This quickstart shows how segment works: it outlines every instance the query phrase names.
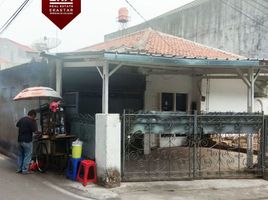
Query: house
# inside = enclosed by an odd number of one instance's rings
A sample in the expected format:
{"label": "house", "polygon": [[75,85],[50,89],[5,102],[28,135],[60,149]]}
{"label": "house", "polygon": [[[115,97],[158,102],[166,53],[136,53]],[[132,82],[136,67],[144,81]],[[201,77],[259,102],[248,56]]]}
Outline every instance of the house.
{"label": "house", "polygon": [[9,68],[13,66],[18,65],[25,63],[27,63],[36,58],[39,56],[39,52],[25,45],[20,44],[16,42],[6,38],[0,38],[0,64],[1,70],[4,69]]}
{"label": "house", "polygon": [[[247,112],[247,87],[237,74],[236,70],[230,72],[229,76],[222,76],[217,79],[217,76],[213,75],[214,70],[209,70],[200,74],[200,69],[196,68],[188,72],[178,73],[171,72],[165,73],[159,69],[144,69],[139,71],[146,77],[146,87],[144,95],[144,110],[163,110],[164,98],[170,99],[172,105],[167,106],[168,111],[190,111],[194,109],[210,112],[217,111],[228,112],[226,111],[241,112]],[[181,38],[167,34],[162,33],[148,28],[122,37],[109,40],[102,43],[80,49],[79,52],[88,51],[103,51],[123,53],[149,54],[153,55],[175,57],[181,57],[194,59],[203,59],[207,60],[211,59],[228,60],[245,59],[245,57],[226,52],[203,45]]]}
{"label": "house", "polygon": [[7,64],[9,62],[3,59],[0,59],[0,69],[4,67],[3,66]]}
{"label": "house", "polygon": [[267,1],[263,0],[250,1],[240,0],[231,0],[227,1],[217,0],[196,0],[185,5],[162,14],[147,21],[124,30],[111,33],[105,35],[105,40],[110,40],[122,36],[122,34],[128,34],[142,30],[150,27],[158,31],[180,37],[216,48],[235,53],[250,58],[267,58],[267,39],[266,34],[267,30],[265,18],[266,20],[266,9],[268,5]]}
{"label": "house", "polygon": [[[15,119],[23,113],[23,109],[29,109],[29,105],[22,102],[10,103],[14,92],[21,88],[22,82],[28,76],[29,86],[36,85],[50,86],[58,91],[63,96],[68,117],[79,114],[95,115],[95,145],[94,152],[98,168],[98,176],[104,184],[119,185],[121,178],[121,160],[123,164],[126,157],[121,158],[121,149],[125,152],[123,144],[121,148],[121,142],[132,140],[124,135],[121,141],[121,129],[125,132],[124,122],[121,127],[120,115],[127,109],[133,112],[140,110],[167,112],[176,111],[181,111],[190,113],[195,110],[218,111],[246,111],[250,113],[254,112],[254,84],[257,78],[267,78],[261,72],[267,68],[267,60],[253,60],[181,38],[150,29],[145,29],[140,31],[72,52],[41,55],[49,61],[41,67],[36,63],[4,70],[0,73],[3,90],[1,102],[5,102],[5,106],[0,107],[1,118],[5,118],[7,122]],[[1,137],[0,140],[5,140],[5,144],[14,147],[16,134],[13,129],[5,127],[5,132],[0,134],[7,137]],[[150,148],[156,137],[146,133],[142,136],[144,156],[146,152],[150,154]],[[249,158],[247,163],[251,166],[253,155],[249,146]],[[29,66],[38,68],[41,73],[30,70]],[[20,69],[25,73],[23,79],[16,69]],[[258,128],[261,124],[258,120],[263,118],[257,115]],[[237,124],[242,124],[249,121],[244,120]],[[233,128],[235,123],[227,122],[230,123]],[[140,152],[134,152],[133,157]],[[6,92],[11,95],[3,96]],[[250,133],[248,140],[252,140]],[[29,76],[34,76],[33,81]],[[16,74],[16,78],[10,78]],[[212,126],[218,126],[217,122]],[[251,127],[249,133],[253,132]],[[255,117],[250,115],[246,117]]]}
{"label": "house", "polygon": [[[105,35],[105,41],[120,37],[125,34],[130,34],[150,27],[155,30],[165,33],[180,37],[206,45],[250,58],[268,58],[267,49],[267,34],[266,13],[266,9],[268,5],[267,1],[263,0],[252,1],[238,0],[231,0],[227,1],[219,0],[195,0],[195,1],[170,11],[137,25]],[[267,84],[265,80],[260,79],[256,81],[255,92],[255,97],[267,97]]]}
{"label": "house", "polygon": [[[122,161],[122,173],[135,175],[136,177],[151,180],[150,171],[146,166],[159,167],[163,169],[170,169],[158,156],[170,157],[167,150],[161,151],[161,147],[170,148],[170,143],[183,144],[181,139],[162,132],[164,136],[155,134],[160,129],[165,127],[171,131],[172,121],[168,122],[161,121],[161,113],[152,112],[148,113],[144,111],[162,111],[162,119],[166,120],[173,117],[163,118],[163,115],[173,111],[183,111],[189,113],[194,110],[204,110],[208,112],[216,111],[249,112],[254,112],[254,84],[257,78],[266,80],[265,74],[260,73],[267,67],[267,62],[263,60],[254,60],[203,45],[181,38],[150,29],[145,29],[124,36],[106,41],[102,43],[80,49],[76,52],[58,53],[54,59],[59,59],[57,75],[57,91],[67,92],[64,79],[66,72],[70,73],[68,83],[78,88],[86,90],[91,94],[92,89],[84,83],[91,81],[91,73],[99,74],[99,80],[103,84],[98,87],[102,94],[98,101],[102,101],[102,114],[96,114],[96,144],[95,154],[97,163],[102,163],[98,168],[101,180],[109,180],[113,182],[105,184],[119,183],[120,177],[112,175],[120,173]],[[226,121],[220,121],[229,114],[219,114],[219,116],[211,116],[207,123],[211,120],[215,121],[212,126],[208,128],[208,134],[215,133],[217,138],[222,138],[221,134],[228,134],[230,130],[237,132],[244,131],[249,142],[254,140],[252,136],[256,130],[250,124],[248,128],[241,124],[249,119],[244,119],[240,122],[232,120],[234,116],[230,115]],[[140,101],[144,101],[143,105],[133,101],[129,104],[132,88],[122,80],[128,81],[133,84],[133,89],[136,84],[140,84],[140,79],[132,80],[130,75],[137,75],[145,78],[144,90],[135,97]],[[200,130],[188,128],[194,123],[191,115],[186,115],[179,123],[183,124],[180,128],[185,129],[190,139],[193,132],[203,135]],[[123,108],[128,108],[135,111],[134,107],[141,108],[144,112],[134,113],[127,115],[123,114],[122,129],[122,139],[123,143],[121,148],[120,130],[120,119],[118,114],[108,114],[112,113],[121,113]],[[190,154],[185,153],[187,158],[171,165],[183,165],[186,170],[191,168],[197,160],[191,161]],[[243,167],[252,166],[254,158],[250,144],[248,147],[247,162],[244,162]],[[131,134],[132,127],[131,123],[138,125],[143,122],[144,134],[141,130]],[[90,101],[91,95],[87,95],[88,108],[95,109],[97,104]],[[194,158],[198,158],[197,151],[190,148]],[[75,80],[79,72],[86,77]],[[116,90],[119,97],[125,95],[125,102],[120,98],[116,99]],[[192,172],[181,171],[184,177]],[[138,115],[146,117],[133,121]],[[159,168],[153,170],[158,174],[162,174]],[[163,170],[170,175],[175,171]],[[204,163],[210,163],[208,155]],[[158,122],[167,125],[156,126]],[[157,143],[160,136],[160,149]],[[193,175],[197,168],[193,167]],[[240,156],[238,156],[238,161],[240,166]],[[178,120],[183,116],[177,116]],[[198,142],[202,143],[202,137]],[[215,174],[220,173],[216,169]],[[185,122],[186,117],[190,120]],[[166,159],[168,163],[172,160]]]}

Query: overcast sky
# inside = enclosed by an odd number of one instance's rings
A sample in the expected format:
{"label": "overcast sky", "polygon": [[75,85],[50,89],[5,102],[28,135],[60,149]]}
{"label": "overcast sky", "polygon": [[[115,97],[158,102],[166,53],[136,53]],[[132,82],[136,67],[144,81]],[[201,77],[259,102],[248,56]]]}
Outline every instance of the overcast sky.
{"label": "overcast sky", "polygon": [[[45,36],[57,38],[61,40],[61,45],[53,50],[57,52],[62,51],[70,51],[101,42],[102,42],[105,34],[113,32],[119,29],[119,26],[116,19],[120,7],[127,7],[130,14],[131,20],[128,27],[144,22],[124,0],[81,0],[82,6],[81,14],[78,16],[62,30],[57,27],[41,13],[41,0],[31,0],[27,7],[23,11],[0,37],[4,37],[9,38],[23,44],[30,45],[36,40]],[[171,10],[193,1],[194,0],[128,0],[147,20]],[[2,26],[6,21],[25,0],[0,0],[0,26]]]}

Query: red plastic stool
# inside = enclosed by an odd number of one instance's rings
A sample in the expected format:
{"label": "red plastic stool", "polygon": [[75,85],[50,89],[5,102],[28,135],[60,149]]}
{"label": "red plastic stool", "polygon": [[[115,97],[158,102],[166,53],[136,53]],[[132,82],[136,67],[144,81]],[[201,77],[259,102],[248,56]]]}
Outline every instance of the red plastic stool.
{"label": "red plastic stool", "polygon": [[[94,161],[90,160],[85,160],[81,161],[77,175],[76,180],[83,183],[84,186],[86,186],[88,182],[98,183],[97,182],[96,165],[96,163]],[[94,174],[93,178],[89,178],[88,175],[89,175],[89,171],[91,167],[93,167],[94,173]]]}

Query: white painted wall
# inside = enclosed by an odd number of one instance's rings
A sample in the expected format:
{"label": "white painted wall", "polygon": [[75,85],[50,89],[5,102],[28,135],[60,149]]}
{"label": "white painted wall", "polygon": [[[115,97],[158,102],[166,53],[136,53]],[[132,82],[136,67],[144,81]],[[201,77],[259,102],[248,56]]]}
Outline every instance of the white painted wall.
{"label": "white painted wall", "polygon": [[202,96],[205,96],[205,101],[201,103],[201,110],[203,111],[214,112],[247,112],[247,87],[242,80],[238,79],[203,79],[202,82]]}
{"label": "white painted wall", "polygon": [[186,144],[187,142],[187,137],[183,136],[179,136],[175,137],[175,136],[171,138],[167,137],[160,137],[160,148],[165,147],[169,147],[182,146]]}
{"label": "white painted wall", "polygon": [[[200,108],[202,111],[215,112],[226,112],[230,111],[235,112],[247,112],[247,88],[243,81],[239,79],[213,79],[208,80],[203,79],[201,82],[201,92],[198,88],[198,80],[190,76],[184,75],[149,75],[146,79],[145,103],[144,110],[160,110],[160,95],[162,92],[177,93],[184,93],[188,94],[188,110],[190,110],[190,106],[192,101],[196,101],[198,106],[200,99],[200,95],[205,96],[205,101],[200,103]],[[150,151],[149,147],[162,146],[165,142],[165,138],[159,138],[159,135],[151,135],[149,141],[149,135],[145,134],[144,137],[144,153],[149,155]]]}
{"label": "white painted wall", "polygon": [[[166,75],[162,74],[164,75],[148,75],[146,78],[146,88],[144,101],[144,109],[147,110],[152,110],[159,111],[160,109],[160,103],[161,93],[165,92],[168,93],[181,93],[188,94],[188,110],[190,110],[190,107],[192,99],[193,94],[193,80],[191,76],[183,75]],[[144,152],[145,154],[149,154],[151,150],[150,151],[150,147],[152,147],[159,146],[162,142],[160,137],[159,139],[159,135],[157,135],[153,134],[149,136],[149,134],[144,134]],[[149,143],[150,140],[150,145]]]}
{"label": "white painted wall", "polygon": [[119,116],[119,114],[96,114],[96,139],[95,137],[96,145],[96,155],[97,171],[98,177],[105,177],[106,173],[106,171],[111,169],[113,170],[117,170],[120,174],[121,170],[121,124]]}
{"label": "white painted wall", "polygon": [[181,75],[166,75],[162,74],[164,75],[148,75],[146,78],[146,87],[145,96],[144,109],[147,110],[160,110],[160,95],[162,92],[175,93],[184,93],[188,94],[188,111],[190,108],[190,103],[192,100],[192,83],[193,81],[191,76]]}

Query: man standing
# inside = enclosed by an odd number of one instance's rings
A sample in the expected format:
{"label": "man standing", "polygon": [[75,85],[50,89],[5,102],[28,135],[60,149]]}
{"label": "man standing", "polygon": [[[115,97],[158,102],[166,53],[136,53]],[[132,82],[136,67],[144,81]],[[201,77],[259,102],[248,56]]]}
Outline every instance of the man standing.
{"label": "man standing", "polygon": [[18,147],[19,151],[18,158],[18,168],[17,172],[19,173],[28,174],[29,172],[29,165],[31,161],[32,153],[32,145],[33,133],[37,132],[37,125],[35,120],[36,116],[36,112],[35,110],[31,110],[28,112],[28,116],[26,116],[22,118],[18,121],[16,125],[19,129],[18,140]]}

